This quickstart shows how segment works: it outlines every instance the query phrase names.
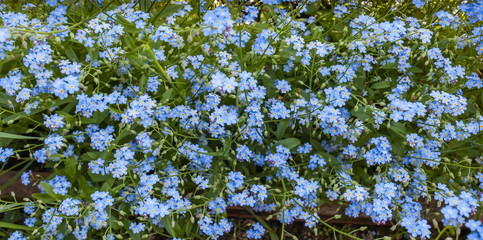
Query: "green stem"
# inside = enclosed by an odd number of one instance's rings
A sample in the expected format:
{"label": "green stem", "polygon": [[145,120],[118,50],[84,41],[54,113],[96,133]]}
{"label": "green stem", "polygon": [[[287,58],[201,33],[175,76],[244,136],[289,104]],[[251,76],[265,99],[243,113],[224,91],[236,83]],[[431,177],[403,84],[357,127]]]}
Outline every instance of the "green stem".
{"label": "green stem", "polygon": [[448,229],[450,228],[447,226],[445,226],[439,233],[435,239],[435,240],[439,240],[442,236],[444,232]]}

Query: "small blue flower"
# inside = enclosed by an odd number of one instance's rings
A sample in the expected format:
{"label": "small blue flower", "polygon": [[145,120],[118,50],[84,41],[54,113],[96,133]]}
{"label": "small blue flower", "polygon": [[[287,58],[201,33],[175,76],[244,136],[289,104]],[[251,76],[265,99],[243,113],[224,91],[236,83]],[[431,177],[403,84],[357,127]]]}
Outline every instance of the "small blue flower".
{"label": "small blue flower", "polygon": [[8,28],[0,28],[0,42],[4,42],[11,37],[11,36],[10,32]]}
{"label": "small blue flower", "polygon": [[135,222],[131,223],[129,227],[132,231],[134,233],[139,233],[145,230],[145,224],[141,223],[133,223]]}
{"label": "small blue flower", "polygon": [[260,223],[256,222],[251,227],[246,233],[247,233],[247,237],[253,239],[261,239],[263,236],[265,232],[265,229]]}
{"label": "small blue flower", "polygon": [[0,147],[0,162],[6,162],[8,158],[14,155],[14,150],[10,148],[4,148]]}

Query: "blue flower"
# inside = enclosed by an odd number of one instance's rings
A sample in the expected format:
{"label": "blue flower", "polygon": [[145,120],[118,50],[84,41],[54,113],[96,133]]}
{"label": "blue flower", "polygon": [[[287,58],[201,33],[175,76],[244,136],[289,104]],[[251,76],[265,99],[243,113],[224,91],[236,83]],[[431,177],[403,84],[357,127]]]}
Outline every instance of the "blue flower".
{"label": "blue flower", "polygon": [[14,150],[10,148],[4,148],[0,147],[0,162],[6,162],[8,158],[14,155]]}
{"label": "blue flower", "polygon": [[425,5],[426,1],[425,3],[425,0],[412,0],[412,3],[418,8],[420,8]]}
{"label": "blue flower", "polygon": [[79,213],[79,206],[81,203],[81,201],[77,199],[67,198],[63,200],[59,207],[59,211],[67,216],[77,216]]}
{"label": "blue flower", "polygon": [[285,94],[286,93],[290,91],[291,89],[291,85],[285,80],[275,80],[275,86],[280,92]]}
{"label": "blue flower", "polygon": [[246,233],[248,238],[255,239],[261,239],[263,236],[265,232],[265,229],[260,223],[256,222],[251,227]]}
{"label": "blue flower", "polygon": [[11,37],[11,36],[10,32],[8,28],[0,28],[0,42],[4,42],[8,40],[7,39]]}
{"label": "blue flower", "polygon": [[64,122],[62,117],[57,114],[52,114],[54,115],[48,116],[46,114],[44,124],[49,128],[53,130],[56,130],[63,127],[65,123]]}
{"label": "blue flower", "polygon": [[22,173],[21,177],[21,181],[23,185],[27,185],[30,184],[31,180],[30,182],[30,177],[32,173],[32,171],[30,170],[28,171],[26,171]]}
{"label": "blue flower", "polygon": [[235,192],[236,189],[242,187],[243,185],[245,176],[243,176],[240,172],[236,172],[232,171],[228,173],[228,182],[226,185],[228,189],[232,192]]}
{"label": "blue flower", "polygon": [[346,6],[338,5],[336,7],[335,5],[334,12],[335,16],[338,18],[342,17],[343,14],[345,14],[349,13],[348,8]]}
{"label": "blue flower", "polygon": [[110,196],[108,192],[95,191],[95,192],[91,194],[91,197],[94,202],[94,207],[97,211],[101,211],[105,209],[108,206],[113,206],[114,202],[114,198]]}
{"label": "blue flower", "polygon": [[392,147],[386,137],[379,137],[375,138],[372,138],[369,142],[370,144],[374,144],[375,148],[373,148],[365,153],[363,156],[366,160],[369,165],[381,164],[386,163],[392,161],[392,157],[391,153]]}
{"label": "blue flower", "polygon": [[221,197],[217,197],[216,199],[209,202],[208,205],[208,209],[212,211],[212,214],[215,214],[224,213],[226,210],[227,205],[225,201]]}
{"label": "blue flower", "polygon": [[64,176],[57,175],[52,179],[46,182],[53,187],[53,192],[60,195],[64,196],[66,195],[68,191],[67,189],[71,187],[71,183],[69,182],[65,176]]}
{"label": "blue flower", "polygon": [[20,231],[16,231],[14,232],[13,232],[7,240],[27,240],[27,236],[26,238]]}
{"label": "blue flower", "polygon": [[231,19],[231,15],[228,8],[220,6],[212,10],[207,11],[203,16],[203,24],[208,27],[203,28],[203,32],[206,36],[213,35],[222,34],[232,29],[234,21]]}
{"label": "blue flower", "polygon": [[228,77],[224,74],[220,72],[217,72],[212,75],[211,86],[212,88],[224,93],[224,92],[231,93],[235,91],[238,84],[235,79],[234,77]]}
{"label": "blue flower", "polygon": [[133,233],[139,233],[145,230],[145,224],[141,223],[136,223],[132,222],[129,227]]}

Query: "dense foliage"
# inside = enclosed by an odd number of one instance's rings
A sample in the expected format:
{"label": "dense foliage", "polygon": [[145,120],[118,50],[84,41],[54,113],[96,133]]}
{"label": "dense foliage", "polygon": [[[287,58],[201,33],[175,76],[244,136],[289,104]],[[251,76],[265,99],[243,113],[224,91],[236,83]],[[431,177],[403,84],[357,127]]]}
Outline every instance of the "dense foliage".
{"label": "dense foliage", "polygon": [[[408,1],[316,0],[194,1],[48,0],[28,3],[13,1],[0,4],[0,162],[3,170],[20,170],[23,184],[38,186],[42,192],[33,194],[33,199],[4,199],[0,212],[6,214],[22,211],[22,223],[0,222],[4,236],[10,239],[145,239],[152,234],[181,239],[218,238],[238,228],[245,229],[248,238],[259,239],[266,233],[274,240],[279,237],[261,217],[256,224],[235,227],[227,216],[226,208],[240,205],[253,213],[268,211],[285,226],[301,218],[310,229],[318,222],[329,225],[317,217],[317,208],[324,203],[346,204],[345,215],[356,217],[364,212],[376,223],[391,221],[413,238],[440,238],[445,231],[455,231],[464,226],[472,230],[469,239],[483,239],[483,227],[480,221],[483,187],[482,161],[483,129],[482,105],[483,1]],[[53,172],[46,180],[33,175],[31,169]]]}

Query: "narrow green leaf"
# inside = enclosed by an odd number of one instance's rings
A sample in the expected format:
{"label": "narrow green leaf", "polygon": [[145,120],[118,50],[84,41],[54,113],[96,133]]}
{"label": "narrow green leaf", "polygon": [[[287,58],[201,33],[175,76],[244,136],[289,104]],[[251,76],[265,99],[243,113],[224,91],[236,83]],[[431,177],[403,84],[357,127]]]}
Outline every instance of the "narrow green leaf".
{"label": "narrow green leaf", "polygon": [[22,225],[14,224],[12,223],[0,222],[0,228],[5,228],[14,229],[25,230],[30,231],[28,230],[33,230],[36,228],[34,227],[30,227]]}
{"label": "narrow green leaf", "polygon": [[38,200],[40,200],[44,202],[45,203],[50,203],[55,201],[56,200],[49,195],[50,194],[44,193],[33,193],[32,196],[33,197]]}
{"label": "narrow green leaf", "polygon": [[139,4],[140,6],[141,11],[146,12],[147,12],[151,5],[151,4],[155,4],[150,1],[152,0],[140,0]]}
{"label": "narrow green leaf", "polygon": [[198,152],[198,153],[211,156],[224,156],[225,154],[225,152],[224,151],[221,151],[217,152]]}
{"label": "narrow green leaf", "polygon": [[[108,179],[104,181],[103,185],[101,187],[101,191],[110,191],[113,184],[115,180],[111,177],[109,178]],[[110,176],[105,175],[108,177]]]}
{"label": "narrow green leaf", "polygon": [[121,189],[125,187],[124,185],[119,185],[111,189],[111,192],[114,193],[118,193]]}
{"label": "narrow green leaf", "polygon": [[17,139],[42,139],[39,137],[25,136],[19,135],[8,133],[0,132],[0,138],[4,138]]}
{"label": "narrow green leaf", "polygon": [[0,213],[6,212],[10,210],[11,209],[21,206],[26,205],[23,203],[12,203],[8,204],[0,205]]}
{"label": "narrow green leaf", "polygon": [[10,178],[7,183],[1,186],[0,187],[0,191],[5,189],[12,185],[20,176],[24,171],[28,169],[28,168],[33,162],[34,161],[30,161],[22,167],[22,169],[15,174],[14,177]]}

